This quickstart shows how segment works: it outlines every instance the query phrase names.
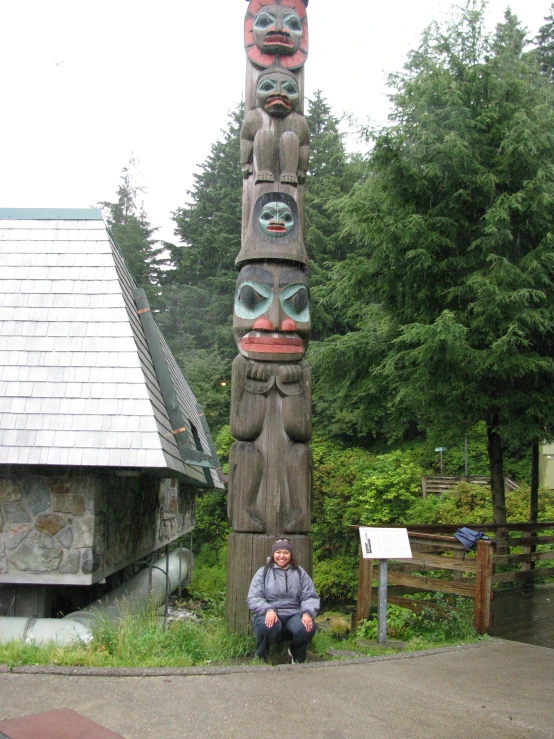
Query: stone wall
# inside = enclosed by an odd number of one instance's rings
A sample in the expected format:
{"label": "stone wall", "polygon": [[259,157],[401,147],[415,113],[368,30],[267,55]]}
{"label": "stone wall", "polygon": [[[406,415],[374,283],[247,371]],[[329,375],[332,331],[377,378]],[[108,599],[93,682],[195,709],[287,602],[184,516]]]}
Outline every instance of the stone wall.
{"label": "stone wall", "polygon": [[175,480],[164,480],[149,476],[119,476],[112,471],[88,476],[71,469],[63,470],[56,475],[36,474],[30,469],[15,474],[12,467],[10,474],[0,475],[0,585],[10,583],[33,584],[88,585],[98,581],[192,530],[194,525],[195,505],[195,491]]}

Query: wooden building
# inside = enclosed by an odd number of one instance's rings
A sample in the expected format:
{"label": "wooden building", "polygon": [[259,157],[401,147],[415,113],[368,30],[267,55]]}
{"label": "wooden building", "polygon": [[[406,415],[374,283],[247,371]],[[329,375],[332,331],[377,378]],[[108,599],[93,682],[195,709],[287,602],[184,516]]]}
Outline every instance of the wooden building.
{"label": "wooden building", "polygon": [[0,209],[0,615],[50,615],[57,594],[71,586],[90,586],[118,573],[194,528],[196,491],[200,488],[223,488],[216,453],[204,415],[157,327],[142,290],[137,288],[98,210]]}

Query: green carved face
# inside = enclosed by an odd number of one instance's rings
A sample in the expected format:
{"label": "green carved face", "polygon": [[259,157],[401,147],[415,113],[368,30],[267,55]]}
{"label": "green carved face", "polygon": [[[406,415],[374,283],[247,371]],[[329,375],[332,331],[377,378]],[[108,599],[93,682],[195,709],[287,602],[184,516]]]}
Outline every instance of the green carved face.
{"label": "green carved face", "polygon": [[235,340],[243,356],[270,361],[298,361],[303,357],[309,342],[311,330],[308,287],[304,271],[287,263],[271,262],[264,262],[245,266],[240,273],[236,283],[233,325]]}
{"label": "green carved face", "polygon": [[294,217],[290,207],[282,202],[274,201],[268,203],[263,207],[259,219],[260,227],[265,234],[274,238],[279,238],[287,236],[291,231],[294,226]]}
{"label": "green carved face", "polygon": [[264,53],[274,55],[291,55],[297,52],[301,44],[303,32],[302,23],[298,15],[292,8],[282,5],[266,5],[258,11],[254,19],[252,32],[256,45]]}
{"label": "green carved face", "polygon": [[274,116],[283,117],[287,115],[292,111],[297,109],[299,100],[299,93],[298,84],[295,78],[291,75],[280,71],[273,70],[261,76],[258,82],[257,89],[257,99],[259,107],[263,107],[266,112]]}

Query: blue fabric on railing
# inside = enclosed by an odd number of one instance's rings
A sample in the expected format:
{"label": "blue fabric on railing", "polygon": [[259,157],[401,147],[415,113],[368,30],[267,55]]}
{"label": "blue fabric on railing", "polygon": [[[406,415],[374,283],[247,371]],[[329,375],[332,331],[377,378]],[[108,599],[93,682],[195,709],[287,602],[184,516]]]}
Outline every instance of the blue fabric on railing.
{"label": "blue fabric on railing", "polygon": [[490,541],[490,537],[486,536],[484,533],[475,531],[467,527],[462,527],[455,532],[454,537],[468,550],[474,548],[479,540],[482,539]]}

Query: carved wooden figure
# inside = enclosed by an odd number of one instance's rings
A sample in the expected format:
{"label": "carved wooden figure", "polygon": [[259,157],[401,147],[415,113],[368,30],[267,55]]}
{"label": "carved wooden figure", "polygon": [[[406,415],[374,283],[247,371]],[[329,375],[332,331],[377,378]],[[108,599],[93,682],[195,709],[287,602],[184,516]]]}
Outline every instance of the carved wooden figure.
{"label": "carved wooden figure", "polygon": [[287,535],[293,540],[296,560],[310,573],[312,565],[311,514],[311,371],[304,359],[310,336],[309,294],[305,269],[309,265],[304,243],[304,182],[308,165],[309,133],[304,113],[304,65],[308,52],[307,0],[249,0],[244,29],[246,57],[245,119],[241,131],[241,164],[243,175],[243,215],[241,249],[234,263],[241,269],[236,284],[233,325],[239,355],[233,361],[230,428],[235,440],[229,455],[228,511],[233,532],[229,535],[226,608],[229,625],[240,632],[249,629],[249,615],[245,600],[251,578],[267,554],[275,535]]}
{"label": "carved wooden figure", "polygon": [[238,440],[231,449],[229,471],[230,480],[229,513],[233,530],[242,532],[297,533],[310,531],[311,457],[308,442],[311,437],[311,369],[302,359],[309,341],[310,323],[307,282],[304,271],[290,263],[264,262],[243,267],[239,275],[235,294],[234,333],[240,353],[232,365],[231,433]]}
{"label": "carved wooden figure", "polygon": [[255,183],[277,181],[283,184],[301,185],[305,180],[309,153],[309,129],[305,117],[297,112],[299,97],[298,81],[289,73],[276,69],[272,69],[259,75],[257,87],[257,107],[247,113],[241,131],[241,163],[244,177],[248,178],[253,174]]}
{"label": "carved wooden figure", "polygon": [[245,20],[244,36],[245,48],[248,58],[254,65],[266,68],[275,65],[277,59],[280,66],[290,69],[296,69],[303,66],[308,54],[308,30],[306,8],[308,4],[307,0],[250,0]]}

